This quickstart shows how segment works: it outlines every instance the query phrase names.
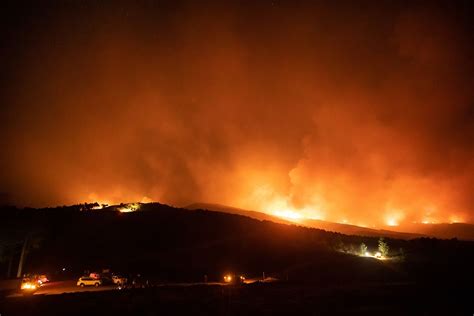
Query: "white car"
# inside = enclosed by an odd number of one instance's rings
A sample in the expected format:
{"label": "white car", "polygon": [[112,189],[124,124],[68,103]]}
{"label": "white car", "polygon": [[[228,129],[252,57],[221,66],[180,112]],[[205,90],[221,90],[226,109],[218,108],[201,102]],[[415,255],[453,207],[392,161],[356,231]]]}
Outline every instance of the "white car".
{"label": "white car", "polygon": [[101,285],[102,283],[103,282],[99,279],[97,279],[90,277],[80,277],[77,282],[77,286],[82,286],[80,287],[89,286],[93,286],[97,287]]}
{"label": "white car", "polygon": [[112,278],[113,283],[117,285],[122,285],[126,283],[127,283],[127,278],[115,275]]}

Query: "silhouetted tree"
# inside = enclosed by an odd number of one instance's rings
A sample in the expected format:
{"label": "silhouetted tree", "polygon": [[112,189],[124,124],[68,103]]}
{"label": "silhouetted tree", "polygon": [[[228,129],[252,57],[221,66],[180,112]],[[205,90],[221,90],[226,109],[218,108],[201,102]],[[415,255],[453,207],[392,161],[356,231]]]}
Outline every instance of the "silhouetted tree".
{"label": "silhouetted tree", "polygon": [[21,249],[19,264],[18,262],[17,278],[19,278],[23,275],[24,271],[24,267],[26,259],[27,256],[32,249],[36,249],[40,248],[41,242],[43,241],[43,237],[40,231],[30,231],[25,237],[25,239],[22,246],[22,251]]}
{"label": "silhouetted tree", "polygon": [[389,247],[387,243],[385,242],[383,237],[381,237],[378,242],[378,249],[382,256],[387,256],[389,251]]}
{"label": "silhouetted tree", "polygon": [[405,252],[403,248],[400,248],[399,251],[399,260],[403,262],[404,260],[405,262]]}
{"label": "silhouetted tree", "polygon": [[363,243],[360,245],[360,255],[365,255],[365,253],[366,253],[368,249],[366,245]]}
{"label": "silhouetted tree", "polygon": [[15,259],[18,255],[22,245],[21,241],[14,238],[5,238],[0,241],[0,263],[6,263],[6,269],[5,277],[8,278],[12,277],[13,266]]}

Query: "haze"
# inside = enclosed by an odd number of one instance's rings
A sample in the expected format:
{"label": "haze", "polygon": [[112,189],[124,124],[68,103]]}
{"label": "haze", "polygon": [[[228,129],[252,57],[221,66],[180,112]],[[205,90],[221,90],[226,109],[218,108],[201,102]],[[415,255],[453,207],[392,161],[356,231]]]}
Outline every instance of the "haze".
{"label": "haze", "polygon": [[467,1],[432,1],[395,4],[391,1],[349,2],[332,6],[329,2],[281,1],[273,0],[244,5],[239,2],[220,4],[199,1],[127,2],[60,1],[46,6],[6,8],[2,14],[2,55],[0,188],[2,203],[38,207],[88,202],[113,203],[137,201],[155,201],[181,206],[196,202],[212,202],[292,217],[301,216],[375,227],[415,222],[472,222],[474,214],[474,105],[472,11]]}

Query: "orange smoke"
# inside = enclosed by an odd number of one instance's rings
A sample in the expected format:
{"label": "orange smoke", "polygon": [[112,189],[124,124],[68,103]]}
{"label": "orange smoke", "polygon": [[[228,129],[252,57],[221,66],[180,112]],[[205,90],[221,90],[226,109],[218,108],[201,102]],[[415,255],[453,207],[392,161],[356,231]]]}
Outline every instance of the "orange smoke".
{"label": "orange smoke", "polygon": [[43,206],[95,201],[108,204],[156,201],[182,206],[201,200],[263,211],[292,219],[311,218],[378,227],[415,222],[473,222],[474,152],[474,103],[471,23],[457,6],[380,3],[361,10],[359,4],[302,3],[254,1],[244,5],[229,2],[205,6],[197,3],[172,1],[158,8],[150,2],[124,4],[124,10],[105,3],[86,10],[71,6],[37,8],[29,23],[14,22],[5,30],[6,64],[2,107],[0,183],[0,196],[17,205]]}

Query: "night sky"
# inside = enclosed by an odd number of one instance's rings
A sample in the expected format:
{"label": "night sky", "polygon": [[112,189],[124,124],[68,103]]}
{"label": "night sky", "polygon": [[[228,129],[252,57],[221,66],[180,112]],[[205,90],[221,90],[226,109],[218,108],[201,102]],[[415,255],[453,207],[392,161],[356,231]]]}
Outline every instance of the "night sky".
{"label": "night sky", "polygon": [[272,213],[287,212],[303,216],[370,226],[414,222],[474,222],[474,42],[472,1],[299,1],[295,0],[215,1],[62,1],[1,1],[0,8],[2,24],[0,32],[0,147],[0,203],[38,207],[89,202],[114,203],[138,201],[155,201],[181,206],[196,202],[213,202]]}

